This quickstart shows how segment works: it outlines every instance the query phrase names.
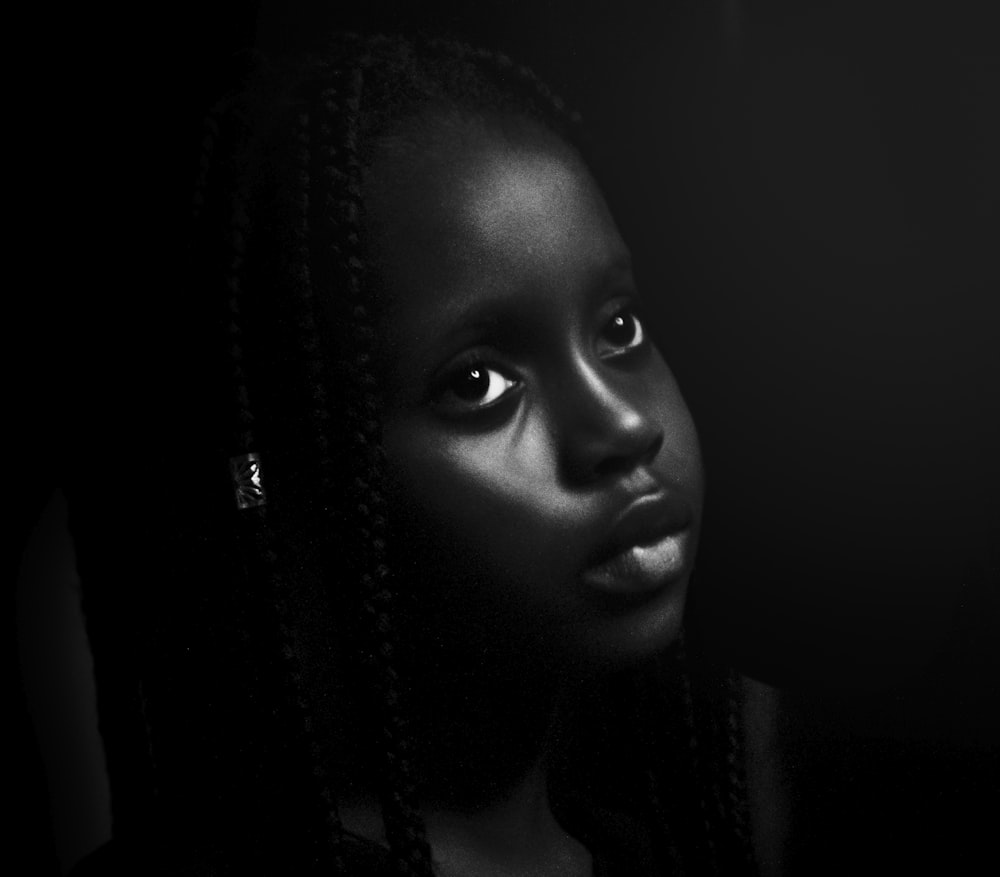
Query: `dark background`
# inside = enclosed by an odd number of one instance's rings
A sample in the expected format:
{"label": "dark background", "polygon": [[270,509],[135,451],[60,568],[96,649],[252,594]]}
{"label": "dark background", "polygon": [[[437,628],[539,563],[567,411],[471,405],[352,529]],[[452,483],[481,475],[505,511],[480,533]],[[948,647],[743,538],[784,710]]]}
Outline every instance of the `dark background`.
{"label": "dark background", "polygon": [[[595,143],[599,176],[633,253],[665,350],[699,424],[709,477],[709,501],[696,607],[707,634],[742,670],[784,688],[788,775],[796,787],[794,874],[875,873],[920,865],[971,874],[989,846],[998,791],[1000,632],[1000,277],[997,268],[1000,191],[1000,29],[994,3],[731,0],[487,2],[368,3],[361,12],[328,2],[182,3],[130,12],[78,12],[26,25],[25,98],[14,105],[28,193],[22,207],[26,287],[12,296],[15,546],[54,485],[72,484],[78,467],[126,465],[137,512],[171,484],[161,441],[183,411],[184,333],[176,286],[204,113],[227,82],[233,53],[256,42],[264,49],[309,43],[325,24],[392,30],[431,26],[507,51],[527,62],[583,113]],[[27,777],[13,792],[23,801],[16,850],[40,862],[52,859],[33,740],[21,707],[15,725]]]}

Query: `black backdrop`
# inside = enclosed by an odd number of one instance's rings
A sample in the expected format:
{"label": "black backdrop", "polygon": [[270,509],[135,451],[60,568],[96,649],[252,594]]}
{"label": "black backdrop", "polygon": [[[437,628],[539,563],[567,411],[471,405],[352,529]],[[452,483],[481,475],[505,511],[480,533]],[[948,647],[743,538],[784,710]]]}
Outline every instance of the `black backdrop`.
{"label": "black backdrop", "polygon": [[[183,411],[184,331],[172,268],[183,245],[202,116],[224,84],[233,51],[309,43],[325,24],[386,29],[438,27],[522,57],[584,113],[601,159],[600,174],[662,329],[661,342],[699,424],[709,473],[709,508],[697,588],[701,623],[739,667],[786,689],[789,772],[798,783],[795,873],[872,872],[922,863],[971,874],[976,853],[987,850],[988,802],[997,796],[1000,491],[1000,277],[997,272],[1000,132],[1000,30],[988,3],[737,0],[479,2],[369,3],[354,12],[333,2],[187,3],[123,12],[76,12],[25,28],[32,53],[24,65],[27,100],[11,113],[23,126],[29,187],[23,213],[29,288],[17,296],[13,418],[18,434],[15,492],[27,527],[47,489],[85,465],[127,469],[137,508],[167,488],[164,440],[176,412]],[[24,849],[45,850],[44,800],[35,794],[25,811]]]}

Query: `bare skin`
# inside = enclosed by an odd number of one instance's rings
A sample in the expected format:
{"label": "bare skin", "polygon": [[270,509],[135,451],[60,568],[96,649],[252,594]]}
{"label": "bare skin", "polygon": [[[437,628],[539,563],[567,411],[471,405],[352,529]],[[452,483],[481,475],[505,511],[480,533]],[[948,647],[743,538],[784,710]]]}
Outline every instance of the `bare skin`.
{"label": "bare skin", "polygon": [[[591,877],[592,861],[589,851],[560,825],[553,815],[549,801],[546,769],[539,763],[512,789],[501,799],[474,812],[464,812],[432,804],[424,806],[423,815],[437,873],[444,877],[466,877],[473,874],[485,877]],[[386,844],[384,829],[376,802],[368,800],[341,806],[341,817],[346,828],[356,834]]]}

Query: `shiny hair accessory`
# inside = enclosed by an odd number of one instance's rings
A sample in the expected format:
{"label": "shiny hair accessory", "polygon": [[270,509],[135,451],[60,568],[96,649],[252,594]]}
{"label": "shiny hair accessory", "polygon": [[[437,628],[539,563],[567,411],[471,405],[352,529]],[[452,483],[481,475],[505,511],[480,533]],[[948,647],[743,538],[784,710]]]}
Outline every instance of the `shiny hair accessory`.
{"label": "shiny hair accessory", "polygon": [[262,480],[260,455],[255,452],[230,458],[229,465],[237,508],[241,511],[260,507],[266,504],[266,495]]}

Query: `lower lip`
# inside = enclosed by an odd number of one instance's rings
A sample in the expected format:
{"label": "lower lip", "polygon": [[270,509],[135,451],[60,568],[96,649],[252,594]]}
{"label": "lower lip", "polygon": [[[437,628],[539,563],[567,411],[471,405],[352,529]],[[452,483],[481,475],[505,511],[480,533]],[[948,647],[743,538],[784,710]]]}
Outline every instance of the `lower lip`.
{"label": "lower lip", "polygon": [[585,570],[582,576],[584,584],[605,594],[638,595],[653,592],[677,577],[684,571],[686,565],[689,530],[671,533],[652,543],[631,546],[608,559]]}

